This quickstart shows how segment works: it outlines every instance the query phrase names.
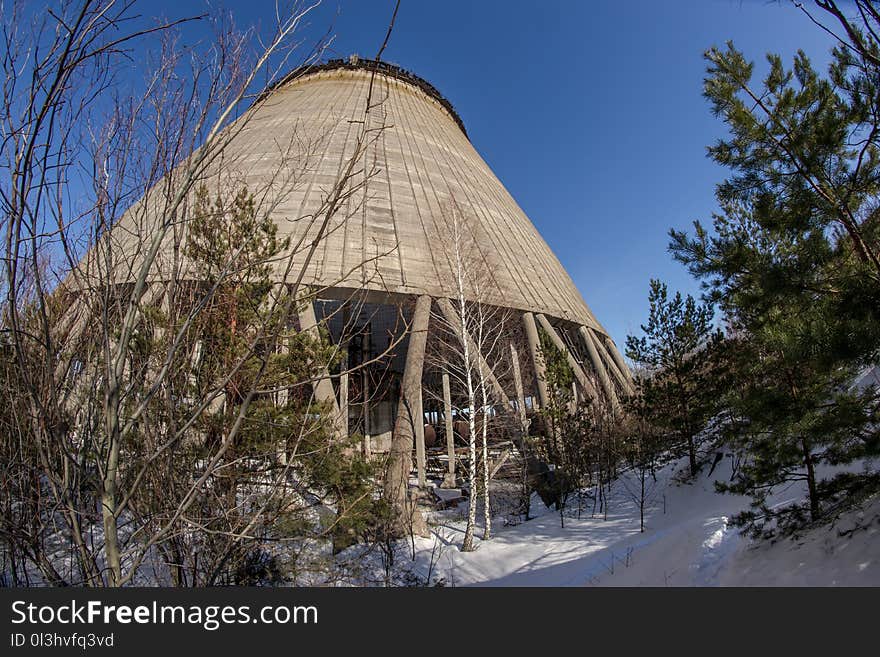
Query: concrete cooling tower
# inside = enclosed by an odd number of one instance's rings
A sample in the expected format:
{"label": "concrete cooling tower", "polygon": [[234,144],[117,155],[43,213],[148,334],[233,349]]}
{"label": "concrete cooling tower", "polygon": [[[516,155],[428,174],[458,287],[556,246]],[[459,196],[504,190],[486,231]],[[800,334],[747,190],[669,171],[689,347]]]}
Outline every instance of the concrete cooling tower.
{"label": "concrete cooling tower", "polygon": [[[540,350],[542,332],[566,355],[580,393],[616,403],[619,395],[631,390],[631,376],[612,340],[586,304],[568,274],[536,228],[470,142],[463,123],[451,104],[430,83],[394,65],[353,57],[298,69],[262,95],[246,123],[224,147],[223,161],[232,164],[249,190],[279,190],[271,211],[281,237],[290,237],[298,259],[312,242],[316,244],[301,281],[315,291],[315,303],[298,318],[304,328],[325,322],[333,339],[344,342],[351,366],[367,362],[392,344],[401,316],[411,338],[402,339],[380,375],[373,366],[358,368],[351,376],[332,371],[314,387],[317,395],[332,400],[341,415],[341,432],[364,435],[366,451],[388,450],[396,431],[411,431],[423,478],[425,437],[452,427],[451,393],[440,394],[439,376],[425,355],[434,328],[432,316],[454,317],[456,289],[450,215],[466,218],[465,237],[486,266],[490,281],[477,301],[508,311],[523,346],[517,368],[492,382],[497,401],[513,411],[538,408],[547,403]],[[311,155],[288,166],[283,156],[293,141]],[[333,186],[348,175],[347,189],[330,209]],[[409,430],[401,425],[402,412],[410,418]]]}

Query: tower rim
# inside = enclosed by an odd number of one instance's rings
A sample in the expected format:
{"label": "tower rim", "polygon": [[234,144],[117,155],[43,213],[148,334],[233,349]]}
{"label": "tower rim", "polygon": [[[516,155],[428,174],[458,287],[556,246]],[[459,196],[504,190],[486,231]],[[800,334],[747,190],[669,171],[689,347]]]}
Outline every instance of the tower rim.
{"label": "tower rim", "polygon": [[318,73],[336,70],[364,71],[382,75],[389,78],[401,81],[417,88],[443,107],[455,122],[465,136],[469,139],[464,123],[452,104],[437,88],[425,79],[409,70],[397,65],[382,60],[364,59],[354,55],[346,59],[340,58],[330,59],[322,63],[305,65],[296,68],[279,80],[266,88],[257,98],[257,102],[261,101],[273,92],[290,83]]}

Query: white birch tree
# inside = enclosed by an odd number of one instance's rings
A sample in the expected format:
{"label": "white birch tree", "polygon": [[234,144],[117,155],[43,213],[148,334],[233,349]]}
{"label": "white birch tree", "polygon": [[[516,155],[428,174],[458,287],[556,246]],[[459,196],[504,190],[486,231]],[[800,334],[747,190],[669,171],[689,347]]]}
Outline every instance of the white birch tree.
{"label": "white birch tree", "polygon": [[451,300],[442,299],[437,302],[438,309],[432,318],[439,330],[441,348],[432,356],[434,368],[445,370],[456,383],[465,407],[458,410],[466,414],[468,426],[468,467],[467,478],[470,496],[465,534],[461,550],[473,551],[476,524],[478,491],[483,504],[483,541],[491,537],[491,525],[489,441],[490,428],[498,401],[499,378],[509,365],[502,347],[508,311],[485,302],[494,286],[490,263],[479,247],[479,224],[464,214],[459,205],[454,201],[443,208],[448,237],[448,255],[451,274]]}

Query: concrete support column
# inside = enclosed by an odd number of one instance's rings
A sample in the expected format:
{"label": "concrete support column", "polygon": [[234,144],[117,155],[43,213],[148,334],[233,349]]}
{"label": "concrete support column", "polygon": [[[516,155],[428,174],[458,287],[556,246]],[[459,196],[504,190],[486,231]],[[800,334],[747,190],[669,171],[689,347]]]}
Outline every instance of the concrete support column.
{"label": "concrete support column", "polygon": [[447,472],[442,483],[443,488],[456,488],[456,465],[451,395],[450,382],[449,374],[445,372],[442,375],[442,382],[444,402],[444,410],[445,428],[448,458],[448,465]]}
{"label": "concrete support column", "polygon": [[597,373],[600,384],[605,394],[612,404],[612,408],[618,409],[619,404],[615,389],[597,349],[597,345],[591,332],[586,326],[579,326],[578,331],[587,350],[594,369]]}
{"label": "concrete support column", "polygon": [[[317,379],[313,383],[314,396],[318,401],[331,403],[334,421],[337,426],[335,432],[337,436],[341,436],[340,410],[328,371],[325,365],[320,371]],[[309,300],[299,311],[300,330],[310,333],[317,338],[319,334],[313,303]]]}
{"label": "concrete support column", "polygon": [[372,428],[371,423],[371,390],[370,367],[367,363],[372,360],[372,343],[371,339],[372,325],[368,323],[363,330],[361,338],[361,367],[360,371],[362,396],[363,430],[363,435],[362,448],[364,457],[368,459],[371,457],[371,432]]}
{"label": "concrete support column", "polygon": [[520,428],[523,435],[527,434],[528,426],[528,422],[525,405],[524,392],[520,368],[518,353],[512,341],[510,345],[512,368],[517,398],[518,415],[520,422]]}
{"label": "concrete support column", "polygon": [[543,314],[537,314],[536,319],[555,345],[564,355],[578,382],[586,393],[594,397],[596,396],[596,391],[594,387],[587,377],[579,363],[574,357],[568,347],[556,331]]}
{"label": "concrete support column", "polygon": [[371,414],[370,397],[371,393],[369,375],[368,370],[364,367],[362,371],[363,411],[363,424],[364,428],[363,445],[363,453],[365,458],[371,458]]}
{"label": "concrete support column", "polygon": [[546,382],[546,371],[544,361],[540,349],[540,341],[534,316],[531,312],[525,312],[523,315],[524,326],[537,383],[538,400],[541,408],[545,408],[548,403],[548,394]]}
{"label": "concrete support column", "polygon": [[424,434],[424,429],[425,423],[422,392],[421,387],[421,381],[419,381],[418,388],[412,392],[415,400],[412,406],[413,416],[412,420],[414,431],[418,487],[422,489],[427,488],[426,471],[426,450]]}
{"label": "concrete support column", "polygon": [[349,372],[345,368],[340,376],[339,385],[339,398],[341,431],[346,439],[349,435],[348,429],[349,411]]}
{"label": "concrete support column", "polygon": [[631,371],[611,339],[603,336],[600,340],[600,345],[604,348],[606,353],[610,355],[611,360],[615,363],[619,372],[621,383],[631,394],[635,392],[635,388]]}
{"label": "concrete support column", "polygon": [[[476,343],[470,335],[466,334],[470,349],[473,353],[479,367],[489,383],[493,391],[497,401],[504,407],[505,411],[511,411],[511,406],[509,398],[492,369],[486,361],[484,356],[478,348]],[[448,299],[442,298],[437,300],[437,303],[449,324],[453,326],[460,326],[461,321],[456,310]]]}
{"label": "concrete support column", "polygon": [[[409,336],[409,343],[407,352],[396,421],[393,434],[385,485],[386,498],[392,502],[399,515],[406,511],[408,478],[412,465],[412,454],[414,442],[421,435],[421,450],[424,450],[424,420],[421,401],[421,388],[423,367],[431,305],[431,298],[425,294],[417,299]],[[424,473],[420,474],[420,484]]]}
{"label": "concrete support column", "polygon": [[[283,356],[289,353],[290,348],[287,332],[290,326],[287,316],[283,320],[284,329],[277,336],[278,341],[276,347],[278,354]],[[274,307],[279,309],[283,307],[283,297],[286,291],[286,286],[281,283],[275,283],[272,288],[272,291],[268,299],[265,303],[270,304],[275,304]],[[274,394],[274,402],[277,407],[282,407],[288,404],[289,398],[289,389],[283,386],[288,382],[282,380]]]}
{"label": "concrete support column", "polygon": [[[276,393],[275,400],[276,406],[280,408],[286,406],[289,401],[289,389],[286,387],[279,387]],[[289,345],[286,340],[282,339],[279,346],[279,353],[283,355],[289,353]]]}
{"label": "concrete support column", "polygon": [[631,387],[625,375],[619,369],[617,364],[611,356],[608,349],[603,344],[600,338],[594,335],[594,343],[611,377],[621,388],[627,395],[632,393]]}

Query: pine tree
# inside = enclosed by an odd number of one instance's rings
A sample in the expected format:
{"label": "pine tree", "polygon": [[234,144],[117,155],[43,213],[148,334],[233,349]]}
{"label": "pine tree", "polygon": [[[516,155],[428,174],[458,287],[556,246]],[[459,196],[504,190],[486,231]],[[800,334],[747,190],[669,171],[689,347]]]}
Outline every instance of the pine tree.
{"label": "pine tree", "polygon": [[626,353],[645,373],[637,379],[641,403],[648,420],[674,438],[678,443],[686,446],[691,476],[698,473],[697,437],[715,410],[715,397],[711,383],[714,377],[712,352],[720,340],[720,335],[713,327],[714,313],[710,305],[698,304],[692,296],[683,297],[678,291],[670,300],[666,284],[658,280],[651,280],[649,296],[650,311],[647,324],[641,326],[644,336],[627,336]]}
{"label": "pine tree", "polygon": [[541,483],[548,489],[543,496],[547,499],[555,499],[556,507],[560,514],[561,524],[564,528],[564,517],[567,500],[575,485],[575,474],[577,454],[575,447],[580,437],[572,435],[570,416],[572,412],[572,387],[574,380],[574,375],[563,354],[553,343],[543,330],[539,330],[541,356],[545,365],[545,379],[548,397],[547,405],[540,411],[546,427],[545,435],[535,447],[544,460],[552,464],[554,469],[549,473],[546,481]]}
{"label": "pine tree", "polygon": [[[309,382],[340,356],[325,334],[299,330],[288,321],[297,305],[285,302],[288,291],[272,284],[272,265],[289,243],[276,237],[276,223],[260,212],[252,194],[244,187],[229,198],[210,199],[205,185],[196,189],[182,252],[194,274],[196,292],[184,285],[171,292],[168,314],[156,306],[146,312],[146,325],[139,333],[144,358],[156,361],[151,367],[131,367],[144,374],[143,386],[150,387],[150,373],[160,368],[181,325],[191,319],[187,299],[192,295],[203,305],[192,321],[175,362],[177,366],[153,404],[161,425],[133,435],[125,447],[133,463],[144,462],[152,444],[192,418],[192,427],[163,462],[144,468],[148,494],[132,498],[132,506],[148,530],[166,520],[195,476],[206,471],[206,462],[217,460],[206,483],[182,520],[200,532],[177,532],[156,546],[171,566],[173,583],[194,585],[251,584],[295,573],[295,563],[286,564],[287,574],[265,546],[302,539],[330,539],[338,550],[368,534],[381,511],[372,494],[374,468],[349,444],[334,439],[331,408],[313,399]],[[315,526],[303,497],[317,497],[325,508],[336,510],[323,527]],[[138,469],[124,469],[122,478],[137,477]],[[198,414],[194,407],[213,400]]]}
{"label": "pine tree", "polygon": [[752,83],[753,65],[729,43],[726,50],[710,49],[704,94],[731,135],[709,148],[710,158],[733,171],[715,192],[722,212],[713,217],[711,230],[696,222],[693,236],[672,230],[671,251],[703,283],[707,296],[719,305],[730,327],[729,358],[732,374],[726,399],[733,414],[728,436],[746,458],[737,480],[724,488],[754,496],[754,509],[739,518],[753,526],[772,516],[799,519],[805,510],[797,506],[771,513],[764,502],[775,484],[802,479],[807,485],[809,517],[815,521],[823,515],[823,502],[853,480],[848,474],[824,481],[818,472],[820,464],[844,464],[878,451],[878,396],[874,388],[853,389],[852,383],[861,369],[875,364],[880,353],[880,215],[877,210],[880,187],[880,69],[870,62],[870,52],[877,53],[877,41],[868,34],[860,49],[842,45],[834,51],[827,78],[821,78],[801,51],[788,71],[778,56],[768,55],[770,70],[762,84]]}
{"label": "pine tree", "polygon": [[538,492],[546,503],[554,503],[560,515],[561,524],[564,528],[566,508],[571,495],[585,487],[595,473],[601,485],[606,482],[614,468],[611,464],[616,458],[609,438],[614,422],[610,417],[611,407],[603,401],[575,394],[575,377],[565,355],[543,330],[539,329],[541,357],[545,365],[545,379],[548,396],[547,405],[539,411],[544,435],[530,442],[530,448],[537,458],[553,467],[538,484]]}
{"label": "pine tree", "polygon": [[623,478],[622,484],[638,507],[640,519],[640,531],[645,532],[645,511],[658,485],[656,469],[662,454],[668,446],[661,432],[653,421],[653,408],[646,401],[638,389],[635,394],[629,396],[624,403],[625,412],[621,419],[621,431],[625,437],[621,444],[624,457],[635,477],[635,483],[629,478]]}

